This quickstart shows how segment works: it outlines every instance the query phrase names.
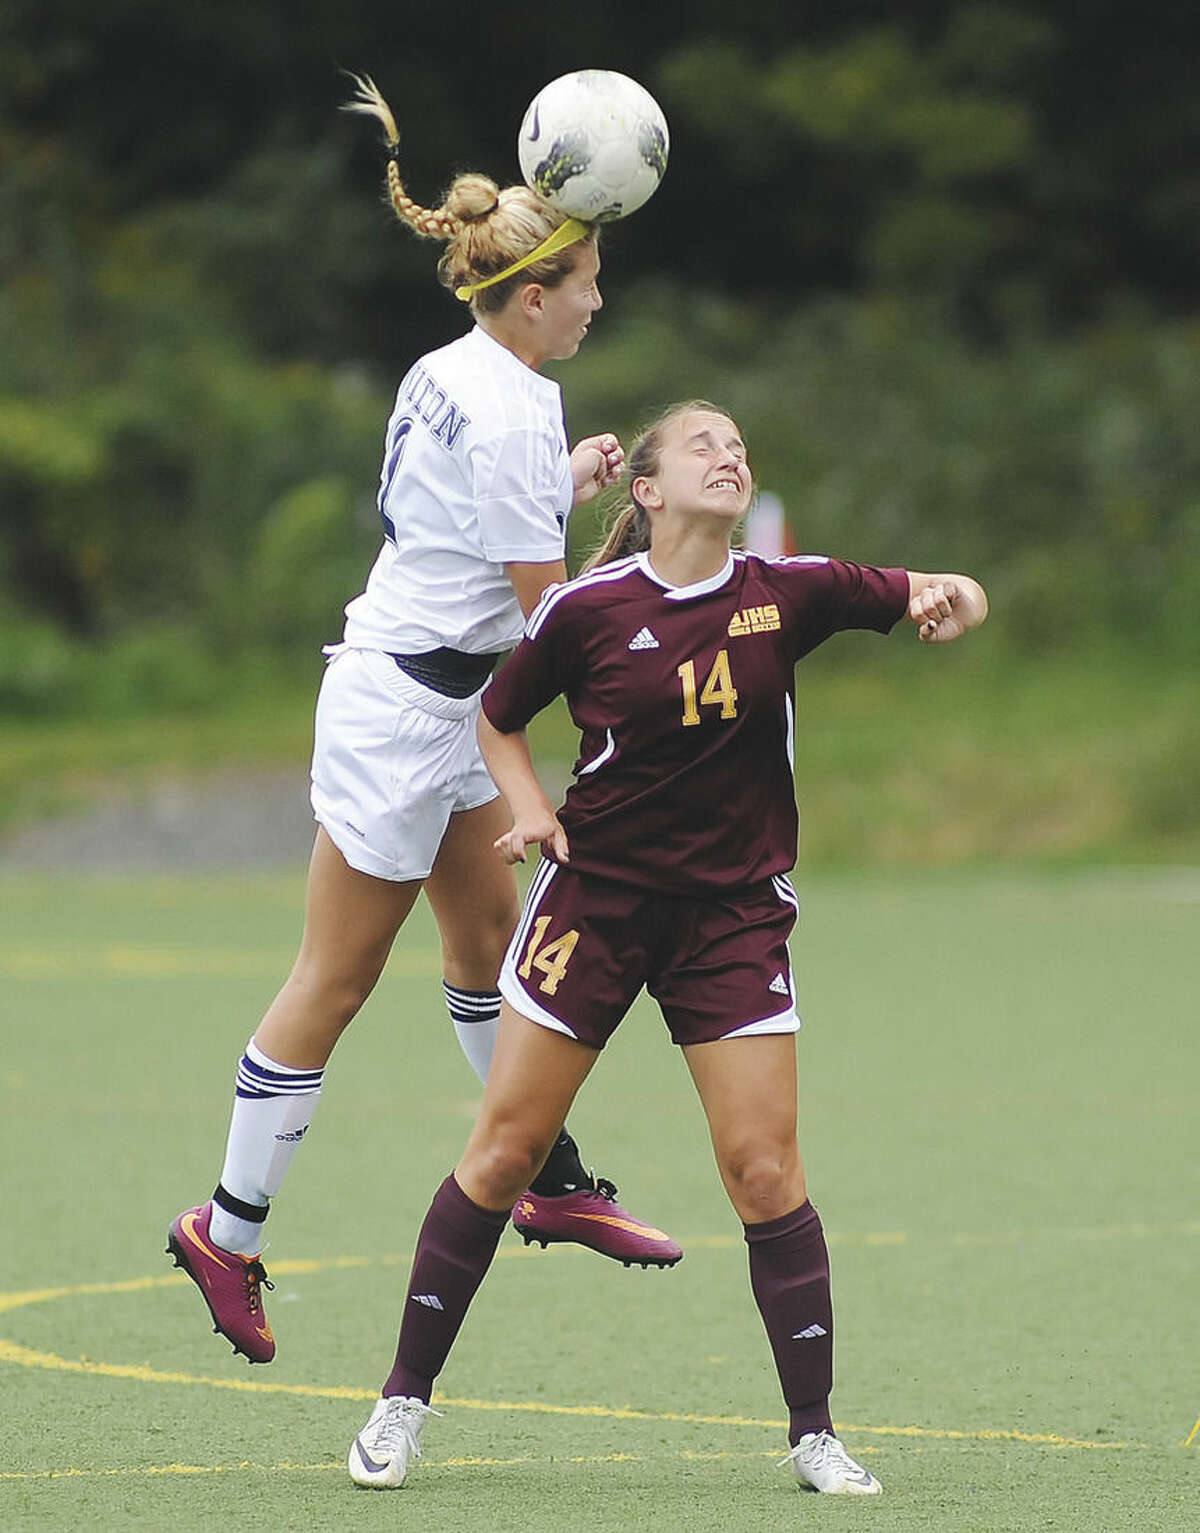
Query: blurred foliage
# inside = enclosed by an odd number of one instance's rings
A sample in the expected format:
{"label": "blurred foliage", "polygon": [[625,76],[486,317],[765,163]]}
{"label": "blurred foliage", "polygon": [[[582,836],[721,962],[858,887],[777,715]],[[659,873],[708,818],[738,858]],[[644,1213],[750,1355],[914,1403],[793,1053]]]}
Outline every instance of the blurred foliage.
{"label": "blurred foliage", "polygon": [[[937,307],[878,300],[834,300],[806,306],[772,327],[740,306],[655,285],[631,295],[628,312],[611,318],[570,373],[569,410],[580,431],[609,423],[628,429],[672,397],[708,397],[733,413],[747,439],[759,484],[783,498],[799,548],[878,563],[977,572],[994,598],[989,645],[1004,637],[1026,651],[1105,646],[1122,639],[1146,653],[1200,661],[1200,442],[1194,428],[1200,407],[1199,338],[1182,327],[1128,312],[1065,340],[1026,330],[982,351],[950,326]],[[578,512],[571,525],[578,550],[600,541],[595,517]]]}
{"label": "blurred foliage", "polygon": [[[486,13],[463,35],[459,14],[368,0],[315,0],[303,9],[151,0],[0,0],[0,712],[58,714],[205,702],[234,677],[336,638],[342,605],[359,588],[379,536],[373,503],[380,440],[394,382],[415,354],[454,335],[463,315],[434,286],[436,247],[405,235],[382,204],[379,150],[363,123],[338,115],[340,65],[372,71],[393,101],[404,129],[404,172],[418,200],[432,202],[457,168],[514,176],[513,130],[528,97],[549,77],[584,64],[625,69],[655,90],[673,125],[671,170],[651,204],[605,234],[606,310],[579,359],[561,371],[573,431],[632,426],[670,399],[705,394],[737,414],[762,484],[782,495],[801,546],[870,560],[977,572],[994,595],[994,644],[1038,654],[1122,644],[1154,665],[1195,663],[1200,595],[1199,102],[1191,80],[1193,18],[1178,5],[1138,28],[1113,1],[1023,3],[760,0],[731,16],[716,0],[695,0],[685,34],[674,11],[601,0],[543,23]],[[576,553],[596,536],[592,509],[575,521]]]}
{"label": "blurred foliage", "polygon": [[[311,551],[321,561],[308,571],[287,566],[309,614],[333,578],[353,584],[374,543],[370,465],[377,451],[379,400],[357,368],[330,369],[302,360],[272,360],[255,351],[190,269],[165,257],[156,236],[128,222],[92,244],[63,253],[69,279],[53,283],[32,270],[0,295],[0,567],[11,606],[51,621],[76,638],[106,641],[143,625],[188,624],[214,649],[263,638],[281,603],[278,571],[266,573],[254,552],[281,514],[278,503],[319,481],[341,531]],[[325,624],[333,625],[341,602],[326,601]]]}

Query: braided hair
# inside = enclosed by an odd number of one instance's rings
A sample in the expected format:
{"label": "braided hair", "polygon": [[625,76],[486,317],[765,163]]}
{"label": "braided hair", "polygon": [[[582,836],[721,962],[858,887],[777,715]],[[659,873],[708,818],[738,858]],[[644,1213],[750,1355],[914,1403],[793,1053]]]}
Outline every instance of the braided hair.
{"label": "braided hair", "polygon": [[[370,76],[350,75],[358,90],[343,110],[375,117],[383,127],[389,155],[386,175],[388,197],[395,214],[419,235],[448,242],[437,269],[440,282],[451,291],[496,275],[531,251],[564,222],[566,217],[524,184],[501,189],[487,176],[473,172],[458,176],[444,195],[442,207],[431,209],[418,205],[403,185],[398,164],[400,135],[392,110]],[[574,269],[578,250],[572,245],[471,296],[471,308],[477,312],[495,313],[503,309],[517,287],[532,283],[553,289]]]}

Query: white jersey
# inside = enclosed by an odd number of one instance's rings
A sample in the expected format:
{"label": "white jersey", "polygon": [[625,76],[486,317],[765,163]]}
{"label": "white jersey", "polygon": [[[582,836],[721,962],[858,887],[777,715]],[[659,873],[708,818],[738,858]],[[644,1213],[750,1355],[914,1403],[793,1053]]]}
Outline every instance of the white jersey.
{"label": "white jersey", "polygon": [[503,565],[508,562],[550,563],[564,558],[566,518],[574,497],[559,385],[532,370],[478,326],[467,335],[421,358],[402,381],[387,431],[379,495],[385,540],[362,593],[347,605],[344,643],[353,647],[414,655],[444,646],[476,655],[497,652],[517,642],[524,619]]}

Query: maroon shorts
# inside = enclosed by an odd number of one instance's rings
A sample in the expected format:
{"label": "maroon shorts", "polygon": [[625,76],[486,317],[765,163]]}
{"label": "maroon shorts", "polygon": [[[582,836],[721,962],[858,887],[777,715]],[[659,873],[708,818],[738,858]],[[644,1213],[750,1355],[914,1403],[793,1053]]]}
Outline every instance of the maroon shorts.
{"label": "maroon shorts", "polygon": [[502,966],[499,989],[521,1015],[599,1050],[607,1042],[643,986],[656,999],[675,1044],[687,1045],[758,1033],[786,1033],[798,1030],[787,941],[797,916],[797,897],[782,875],[748,887],[694,897],[653,892],[573,872],[570,868],[544,860],[533,877],[520,921]]}

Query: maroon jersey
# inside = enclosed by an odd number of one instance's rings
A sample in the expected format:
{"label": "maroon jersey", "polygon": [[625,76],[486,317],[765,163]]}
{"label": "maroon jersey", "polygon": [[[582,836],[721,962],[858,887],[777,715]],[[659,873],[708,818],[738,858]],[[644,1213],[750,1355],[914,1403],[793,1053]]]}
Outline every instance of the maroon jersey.
{"label": "maroon jersey", "polygon": [[582,735],[574,781],[559,816],[569,839],[572,869],[668,893],[749,884],[788,870],[795,862],[798,826],[792,770],[794,663],[837,631],[858,627],[887,633],[908,607],[907,572],[806,556],[768,560],[735,551],[721,574],[689,586],[672,588],[656,575],[644,553],[618,561],[548,591],[530,617],[524,638],[483,694],[483,711],[500,732],[517,732],[561,692]]}

